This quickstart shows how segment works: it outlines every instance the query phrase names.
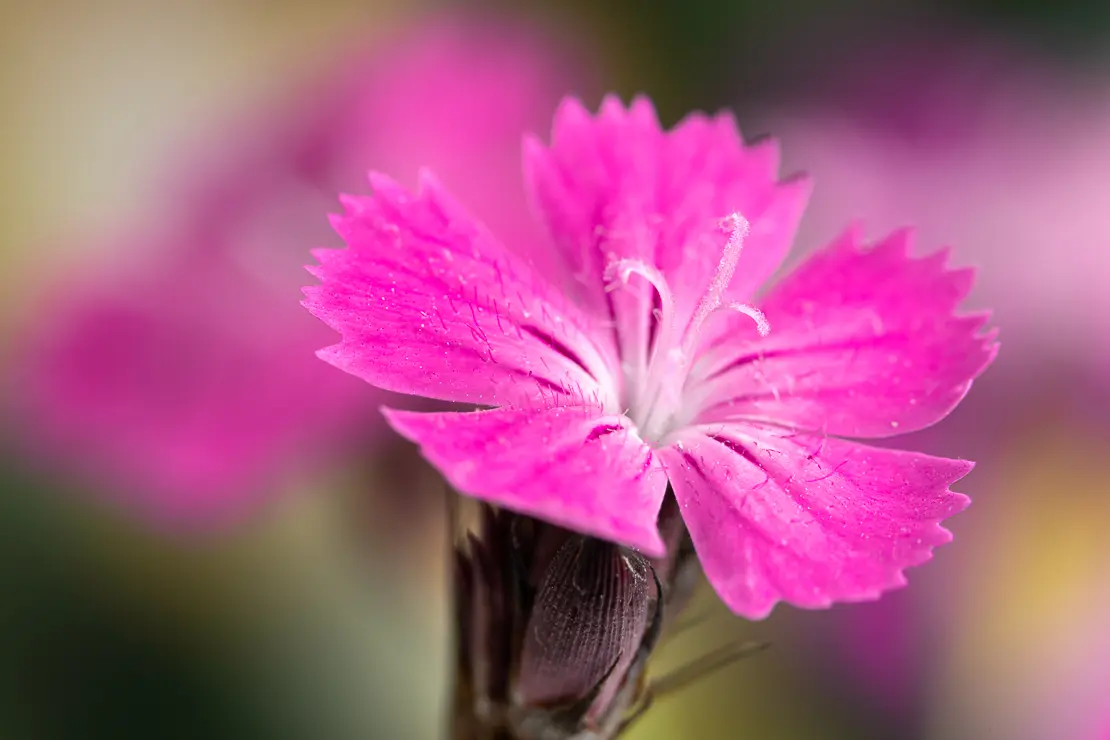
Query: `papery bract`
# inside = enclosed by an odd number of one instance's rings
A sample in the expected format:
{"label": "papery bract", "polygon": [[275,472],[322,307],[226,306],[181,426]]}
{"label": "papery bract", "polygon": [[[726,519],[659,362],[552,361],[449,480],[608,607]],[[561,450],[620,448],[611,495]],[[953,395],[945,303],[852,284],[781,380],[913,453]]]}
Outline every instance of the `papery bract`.
{"label": "papery bract", "polygon": [[348,198],[334,224],[349,248],[317,251],[319,286],[305,288],[307,308],[342,335],[341,343],[320,352],[323,358],[385,389],[499,408],[432,415],[390,410],[388,418],[464,493],[657,555],[664,549],[655,524],[668,478],[709,580],[734,612],[761,618],[781,599],[808,608],[867,598],[904,583],[903,569],[929,559],[933,547],[951,538],[938,522],[963,508],[968,500],[948,487],[970,469],[970,463],[860,445],[834,436],[883,437],[931,425],[950,412],[997,350],[982,316],[957,316],[954,309],[970,287],[970,273],[945,268],[946,254],[911,258],[908,233],[896,233],[869,250],[851,229],[757,302],[755,292],[784,259],[809,189],[804,179],[778,180],[774,145],[744,146],[731,117],[692,115],[666,134],[646,98],[625,107],[608,97],[595,117],[571,99],[557,111],[551,148],[529,139],[525,148],[527,189],[547,225],[565,269],[541,272],[529,264],[535,245],[504,246],[425,173],[415,194],[376,174],[373,197]]}

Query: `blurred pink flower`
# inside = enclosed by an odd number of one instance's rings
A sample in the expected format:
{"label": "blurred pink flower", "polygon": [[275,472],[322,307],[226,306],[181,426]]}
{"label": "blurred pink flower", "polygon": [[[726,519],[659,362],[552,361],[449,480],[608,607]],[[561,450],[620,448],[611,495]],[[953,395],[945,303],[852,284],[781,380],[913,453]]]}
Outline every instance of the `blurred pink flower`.
{"label": "blurred pink flower", "polygon": [[928,560],[933,547],[951,539],[938,522],[964,508],[968,499],[948,489],[972,464],[858,444],[839,437],[883,438],[929,426],[948,414],[996,352],[992,333],[981,333],[986,317],[953,315],[972,282],[971,271],[947,269],[945,252],[918,260],[908,258],[909,234],[895,233],[868,250],[850,230],[761,299],[759,309],[746,304],[785,258],[809,190],[805,180],[779,181],[776,145],[745,146],[730,116],[691,115],[669,133],[662,132],[650,102],[640,97],[627,109],[608,97],[596,118],[571,99],[557,111],[550,149],[530,138],[525,145],[527,184],[565,265],[560,272],[539,272],[529,261],[530,245],[512,254],[427,173],[414,194],[382,175],[371,175],[374,196],[344,198],[346,213],[333,220],[348,249],[316,251],[319,285],[305,289],[308,308],[343,337],[320,355],[340,368],[388,390],[497,408],[472,412],[386,414],[396,430],[416,442],[455,487],[470,495],[656,556],[664,550],[656,522],[669,480],[709,581],[735,613],[764,618],[779,600],[809,608],[878,597],[882,591],[906,584],[901,570]]}
{"label": "blurred pink flower", "polygon": [[512,23],[453,18],[426,25],[355,55],[277,105],[251,115],[213,139],[201,141],[170,174],[164,190],[151,195],[151,206],[165,203],[161,230],[123,236],[116,241],[141,247],[130,253],[153,263],[118,275],[75,278],[45,295],[34,334],[25,338],[13,401],[26,443],[49,466],[72,468],[116,498],[171,524],[200,525],[235,519],[289,477],[352,450],[381,418],[363,384],[318,362],[314,354],[328,332],[298,306],[305,242],[334,243],[324,213],[335,206],[335,192],[360,185],[369,166],[414,170],[432,164],[477,203],[483,217],[524,241],[533,229],[519,187],[519,146],[523,132],[544,123],[573,78],[554,43]]}
{"label": "blurred pink flower", "polygon": [[519,146],[524,132],[546,126],[559,98],[586,77],[581,52],[502,18],[460,19],[449,15],[446,20],[427,22],[397,37],[354,52],[339,66],[298,91],[286,105],[239,120],[218,147],[208,140],[187,154],[171,185],[194,209],[193,225],[204,235],[235,235],[231,238],[199,239],[200,244],[235,251],[240,259],[269,274],[280,271],[295,297],[299,296],[305,243],[340,244],[322,214],[336,207],[336,193],[363,187],[368,168],[414,172],[421,166],[433,166],[446,186],[466,192],[484,221],[524,243],[535,242],[541,235],[519,189]]}
{"label": "blurred pink flower", "polygon": [[[1006,415],[993,417],[994,422],[1010,423],[1013,414],[1037,413],[1028,401],[1039,393],[1059,408],[1059,388],[1076,391],[1075,378],[1088,379],[1097,371],[1097,357],[1107,344],[1095,338],[1110,337],[1110,222],[1102,205],[1110,191],[1105,174],[1110,165],[1110,84],[1104,75],[1087,81],[1036,62],[1014,50],[987,44],[935,40],[884,52],[882,64],[858,64],[867,74],[837,74],[839,89],[855,89],[832,102],[778,111],[765,124],[791,143],[792,162],[803,163],[819,185],[801,229],[802,237],[825,238],[846,218],[859,218],[876,234],[911,223],[928,243],[956,244],[959,260],[984,268],[970,300],[977,305],[989,305],[1007,332],[1007,351],[991,375],[1004,382],[991,384]],[[1022,404],[1011,403],[1015,391],[1023,394]]]}
{"label": "blurred pink flower", "polygon": [[104,485],[108,494],[165,521],[196,523],[241,515],[282,476],[296,472],[297,464],[324,452],[334,433],[354,434],[375,412],[349,385],[317,370],[311,354],[296,351],[320,339],[318,329],[287,314],[284,297],[227,265],[183,264],[179,270],[165,269],[134,279],[75,287],[72,297],[63,293],[37,329],[33,356],[24,358],[19,403],[32,438],[51,464],[67,466]]}
{"label": "blurred pink flower", "polygon": [[822,637],[830,647],[838,650],[832,661],[836,681],[842,685],[845,673],[861,676],[861,685],[866,687],[870,702],[892,714],[910,718],[914,711],[921,676],[914,671],[905,669],[919,663],[919,633],[914,622],[917,615],[907,600],[907,595],[915,592],[906,592],[860,608],[857,612],[845,612],[837,615],[843,639],[829,642],[827,630],[822,630]]}

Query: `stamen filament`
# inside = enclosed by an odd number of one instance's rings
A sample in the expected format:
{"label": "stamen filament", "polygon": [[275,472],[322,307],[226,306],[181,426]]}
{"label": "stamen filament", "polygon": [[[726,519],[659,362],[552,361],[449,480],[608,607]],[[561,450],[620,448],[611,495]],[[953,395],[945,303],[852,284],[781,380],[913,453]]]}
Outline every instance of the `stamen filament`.
{"label": "stamen filament", "polygon": [[[627,284],[633,275],[638,275],[648,282],[659,296],[659,307],[657,315],[649,302],[646,310],[635,312],[636,322],[632,327],[626,325],[619,328],[622,356],[627,365],[624,369],[627,377],[626,387],[632,389],[632,398],[625,399],[632,410],[642,409],[645,394],[652,393],[652,379],[659,349],[670,345],[674,312],[674,298],[663,274],[655,267],[637,259],[620,259],[612,262],[608,265],[603,276],[606,282],[606,291],[610,292]],[[654,316],[658,322],[655,340],[649,351],[650,333],[650,321]]]}
{"label": "stamen filament", "polygon": [[753,306],[746,304],[733,302],[721,308],[725,309],[735,311],[747,316],[755,322],[757,330],[761,337],[766,337],[770,333],[771,327],[769,322],[763,312]]}
{"label": "stamen filament", "polygon": [[[752,319],[761,336],[766,336],[770,329],[767,319],[757,308],[743,303],[723,303],[725,294],[736,270],[751,225],[740,213],[733,213],[719,223],[728,236],[716,271],[683,328],[678,323],[674,297],[662,272],[655,266],[638,259],[616,259],[608,265],[604,274],[607,293],[626,285],[634,274],[642,277],[659,295],[659,309],[652,308],[653,297],[640,290],[634,291],[631,301],[622,300],[617,312],[618,331],[625,382],[622,403],[644,439],[650,443],[660,442],[676,422],[682,423],[704,403],[705,382],[690,377],[700,331],[708,318],[720,310],[736,311]],[[657,324],[653,342],[651,330],[653,316]]]}
{"label": "stamen filament", "polygon": [[721,228],[730,230],[729,236],[716,272],[713,278],[699,302],[684,333],[683,347],[688,353],[705,319],[721,305],[723,295],[732,279],[742,251],[744,241],[750,230],[750,223],[740,213],[734,213],[721,221]]}

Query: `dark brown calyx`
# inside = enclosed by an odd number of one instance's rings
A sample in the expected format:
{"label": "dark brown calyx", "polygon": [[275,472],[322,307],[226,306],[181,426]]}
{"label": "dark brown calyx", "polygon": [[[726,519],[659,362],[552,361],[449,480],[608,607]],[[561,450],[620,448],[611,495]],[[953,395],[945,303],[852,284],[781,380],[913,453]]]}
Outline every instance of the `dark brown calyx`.
{"label": "dark brown calyx", "polygon": [[599,740],[615,737],[627,714],[643,693],[643,677],[672,601],[678,606],[686,599],[691,568],[697,568],[679,517],[665,506],[659,523],[671,555],[653,561],[632,550],[482,504],[456,550],[455,582],[458,666],[453,737],[457,740]]}

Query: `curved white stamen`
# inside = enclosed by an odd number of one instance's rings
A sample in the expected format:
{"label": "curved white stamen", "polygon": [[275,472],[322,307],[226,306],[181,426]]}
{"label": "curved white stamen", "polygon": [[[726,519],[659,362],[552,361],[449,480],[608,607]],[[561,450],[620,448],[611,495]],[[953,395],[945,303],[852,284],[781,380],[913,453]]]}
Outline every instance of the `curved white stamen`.
{"label": "curved white stamen", "polygon": [[[660,340],[667,338],[663,334],[668,328],[674,313],[674,298],[664,276],[659,269],[640,260],[632,259],[621,259],[611,262],[607,267],[603,276],[606,283],[605,291],[610,292],[628,283],[632,275],[638,275],[652,285],[659,297],[660,304],[658,309],[652,308],[647,314],[659,321],[657,347]],[[648,362],[646,344],[643,348],[643,361]]]}
{"label": "curved white stamen", "polygon": [[[728,352],[714,351],[720,344],[714,343],[700,350],[694,366],[687,377],[687,386],[701,385],[723,361],[727,364],[731,356]],[[764,337],[768,336],[771,330],[771,325],[764,313],[754,306],[742,303],[734,302],[718,308],[714,313],[731,312],[741,313],[753,321],[760,336]]]}
{"label": "curved white stamen", "polygon": [[641,260],[625,258],[612,261],[606,267],[603,276],[606,292],[612,292],[623,285],[627,285],[632,275],[638,275],[642,277],[654,287],[660,295],[661,301],[670,299],[670,291],[665,278],[659,269]]}
{"label": "curved white stamen", "polygon": [[680,324],[674,296],[663,274],[654,264],[637,259],[615,259],[607,265],[603,276],[607,293],[626,286],[635,274],[644,279],[659,297],[659,308],[652,308],[650,291],[634,290],[614,306],[624,379],[621,403],[644,440],[656,444],[678,425],[687,423],[704,400],[698,396],[706,390],[701,378],[691,378],[698,348],[698,335],[709,316],[721,310],[734,311],[751,318],[762,337],[769,333],[770,325],[764,314],[754,307],[743,303],[724,303],[726,293],[735,273],[750,227],[749,221],[737,212],[720,221],[720,226],[727,238],[716,270],[684,325]]}
{"label": "curved white stamen", "polygon": [[765,315],[756,307],[741,303],[734,302],[720,308],[719,310],[729,310],[738,312],[752,319],[755,323],[758,331],[761,337],[767,337],[771,330],[771,326]]}
{"label": "curved white stamen", "polygon": [[686,328],[684,346],[692,343],[705,319],[721,305],[722,297],[732,279],[742,251],[744,241],[750,230],[750,224],[741,214],[735,212],[720,221],[721,228],[729,233],[717,271],[698,304]]}
{"label": "curved white stamen", "polygon": [[[651,308],[651,297],[640,295],[641,299],[649,301],[642,312],[636,312],[636,318],[631,325],[626,324],[630,315],[624,314],[625,325],[619,328],[622,355],[625,364],[626,388],[631,389],[631,397],[624,400],[632,407],[642,407],[644,392],[650,392],[650,378],[656,374],[653,370],[659,350],[671,345],[672,324],[674,320],[674,297],[661,270],[639,259],[618,259],[608,264],[603,275],[607,293],[627,285],[633,275],[639,275],[652,286],[659,297],[659,309]],[[653,347],[649,322],[652,317],[658,322]]]}

